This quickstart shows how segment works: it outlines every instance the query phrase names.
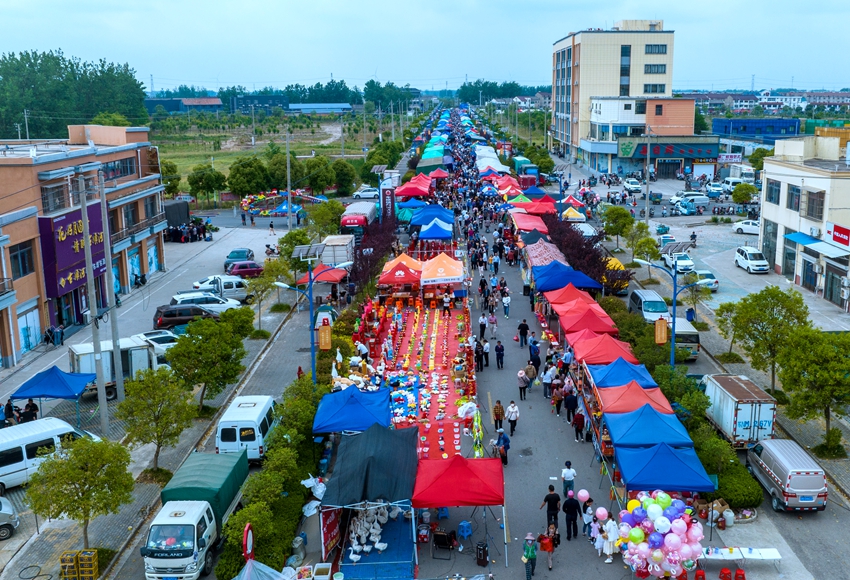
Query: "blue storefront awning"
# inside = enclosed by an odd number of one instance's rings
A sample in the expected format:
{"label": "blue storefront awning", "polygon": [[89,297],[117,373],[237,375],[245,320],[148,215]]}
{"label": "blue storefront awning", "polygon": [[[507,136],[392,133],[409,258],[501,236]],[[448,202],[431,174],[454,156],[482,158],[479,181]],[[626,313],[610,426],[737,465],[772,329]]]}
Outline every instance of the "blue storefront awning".
{"label": "blue storefront awning", "polygon": [[850,250],[840,248],[809,235],[801,232],[794,232],[783,237],[791,241],[804,246],[829,258],[835,258],[844,257],[850,255]]}

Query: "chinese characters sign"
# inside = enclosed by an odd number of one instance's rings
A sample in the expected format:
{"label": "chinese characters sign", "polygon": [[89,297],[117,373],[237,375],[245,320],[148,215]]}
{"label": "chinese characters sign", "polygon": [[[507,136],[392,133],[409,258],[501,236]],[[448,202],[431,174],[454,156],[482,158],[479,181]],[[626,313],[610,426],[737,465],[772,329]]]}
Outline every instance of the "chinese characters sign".
{"label": "chinese characters sign", "polygon": [[38,217],[42,258],[44,267],[46,292],[48,297],[55,298],[86,284],[87,276],[85,265],[85,247],[87,243],[91,249],[95,277],[102,275],[105,271],[106,261],[104,254],[104,230],[102,222],[100,205],[92,205],[87,208],[89,223],[89,236],[87,240],[83,232],[82,211],[78,209],[57,217]]}

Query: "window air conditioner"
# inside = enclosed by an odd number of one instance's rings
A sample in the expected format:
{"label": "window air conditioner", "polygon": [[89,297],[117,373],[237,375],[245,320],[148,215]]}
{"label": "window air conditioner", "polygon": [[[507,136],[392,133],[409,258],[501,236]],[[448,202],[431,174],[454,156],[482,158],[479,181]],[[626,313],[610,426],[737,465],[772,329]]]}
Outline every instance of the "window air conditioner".
{"label": "window air conditioner", "polygon": [[90,325],[91,323],[91,315],[90,310],[86,310],[81,313],[82,314],[83,322],[84,325]]}
{"label": "window air conditioner", "polygon": [[818,274],[823,274],[824,270],[824,266],[820,264],[816,264],[815,266],[814,264],[814,272]]}
{"label": "window air conditioner", "polygon": [[819,238],[821,237],[821,231],[819,228],[815,227],[811,227],[810,230],[810,234],[812,237]]}
{"label": "window air conditioner", "polygon": [[845,288],[846,288],[850,287],[850,278],[846,277],[842,277],[844,278],[841,278],[841,286]]}
{"label": "window air conditioner", "polygon": [[842,288],[841,290],[841,294],[840,294],[842,299],[846,300],[850,299],[850,288]]}

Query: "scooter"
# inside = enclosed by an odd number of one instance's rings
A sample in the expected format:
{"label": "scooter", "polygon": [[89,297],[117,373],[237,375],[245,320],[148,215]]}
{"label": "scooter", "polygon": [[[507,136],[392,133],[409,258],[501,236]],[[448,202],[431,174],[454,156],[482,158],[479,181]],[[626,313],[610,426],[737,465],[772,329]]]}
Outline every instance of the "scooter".
{"label": "scooter", "polygon": [[690,236],[690,240],[692,244],[692,245],[695,249],[697,246],[697,235],[694,233],[693,232]]}
{"label": "scooter", "polygon": [[665,206],[662,210],[661,217],[667,218],[668,214],[666,207]]}
{"label": "scooter", "polygon": [[279,256],[280,252],[279,248],[277,246],[273,247],[269,244],[265,244],[266,249],[265,252],[266,256],[272,257],[273,256]]}
{"label": "scooter", "polygon": [[133,278],[134,280],[133,284],[133,288],[140,288],[146,284],[147,280],[145,274],[133,274]]}

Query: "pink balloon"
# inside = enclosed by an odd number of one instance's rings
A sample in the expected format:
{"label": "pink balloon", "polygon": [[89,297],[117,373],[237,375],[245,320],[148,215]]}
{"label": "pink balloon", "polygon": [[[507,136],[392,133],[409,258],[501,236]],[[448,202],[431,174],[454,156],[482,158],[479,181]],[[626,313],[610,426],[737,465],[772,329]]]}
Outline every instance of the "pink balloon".
{"label": "pink balloon", "polygon": [[670,573],[673,578],[677,577],[681,574],[683,570],[681,566],[682,565],[676,564],[670,566]]}
{"label": "pink balloon", "polygon": [[637,547],[638,554],[645,559],[649,557],[651,550],[647,542],[641,542]]}
{"label": "pink balloon", "polygon": [[679,549],[679,554],[683,560],[687,560],[692,558],[693,552],[690,546],[686,543],[682,543]]}
{"label": "pink balloon", "polygon": [[582,489],[578,491],[577,495],[578,501],[585,502],[590,496],[588,491],[584,489]]}
{"label": "pink balloon", "polygon": [[669,533],[664,538],[664,544],[669,550],[674,551],[681,549],[682,543],[681,539],[677,534]]}
{"label": "pink balloon", "polygon": [[654,530],[654,525],[652,521],[648,519],[644,519],[640,524],[640,526],[644,531],[647,535],[653,532]]}
{"label": "pink balloon", "polygon": [[677,535],[682,536],[687,532],[687,524],[680,519],[675,519],[671,524],[671,529],[670,531]]}
{"label": "pink balloon", "polygon": [[693,542],[689,544],[692,551],[692,559],[696,559],[699,555],[701,555],[703,550],[701,544],[698,542]]}
{"label": "pink balloon", "polygon": [[596,516],[600,522],[608,518],[608,513],[607,509],[603,507],[599,507],[596,511]]}

